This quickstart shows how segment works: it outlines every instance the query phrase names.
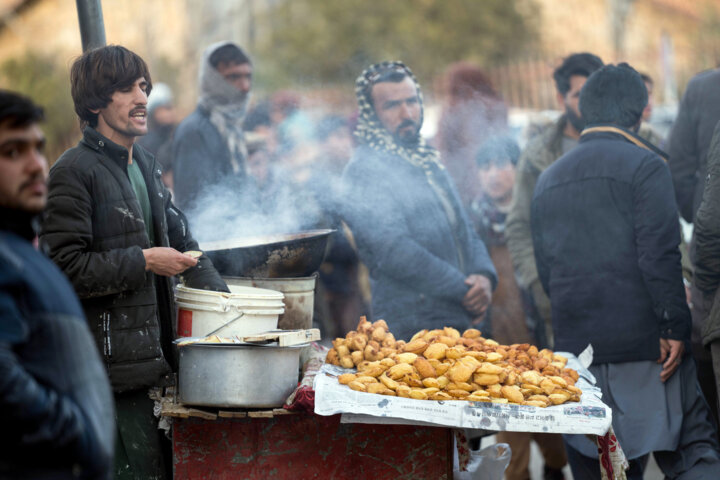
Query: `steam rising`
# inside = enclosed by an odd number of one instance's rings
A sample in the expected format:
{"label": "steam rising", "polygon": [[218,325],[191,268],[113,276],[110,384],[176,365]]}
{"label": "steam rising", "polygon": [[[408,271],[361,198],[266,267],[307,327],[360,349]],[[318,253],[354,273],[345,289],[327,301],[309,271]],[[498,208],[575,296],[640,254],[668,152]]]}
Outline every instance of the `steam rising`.
{"label": "steam rising", "polygon": [[292,182],[274,172],[272,184],[261,189],[253,179],[249,179],[242,185],[219,185],[206,189],[205,193],[200,195],[192,208],[186,212],[195,238],[205,246],[208,242],[222,242],[232,239],[244,239],[243,243],[256,241],[246,237],[254,237],[297,233],[302,231],[329,226],[329,221],[320,204],[333,203],[331,189],[322,189],[321,185],[337,185],[337,178],[315,171],[310,181],[303,183]]}

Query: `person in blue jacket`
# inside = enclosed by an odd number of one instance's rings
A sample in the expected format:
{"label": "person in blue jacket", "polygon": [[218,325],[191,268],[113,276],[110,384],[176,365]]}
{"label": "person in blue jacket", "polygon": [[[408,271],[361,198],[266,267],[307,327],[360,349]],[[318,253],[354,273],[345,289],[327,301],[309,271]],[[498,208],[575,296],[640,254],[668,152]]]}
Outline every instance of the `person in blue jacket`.
{"label": "person in blue jacket", "polygon": [[[629,461],[628,479],[642,479],[650,452],[667,478],[698,479],[717,478],[720,462],[714,423],[697,382],[696,367],[688,348],[691,325],[681,270],[680,233],[671,176],[662,152],[636,135],[647,100],[647,91],[641,76],[629,64],[607,65],[592,73],[581,90],[579,107],[586,124],[577,146],[543,172],[537,182],[531,208],[531,228],[539,277],[550,299],[556,350],[579,354],[591,343],[595,354],[590,369],[602,391],[602,401],[612,408],[612,425]],[[600,479],[597,446],[583,435],[569,435],[564,437],[574,478]]]}
{"label": "person in blue jacket", "polygon": [[401,62],[384,62],[367,68],[356,81],[359,116],[355,134],[358,144],[351,161],[343,173],[342,215],[351,230],[359,250],[360,258],[370,270],[373,318],[384,318],[397,339],[408,340],[416,331],[447,326],[463,330],[481,322],[497,282],[495,269],[484,245],[477,236],[462,205],[456,188],[440,161],[439,151],[426,144],[420,134],[423,118],[421,91],[411,71]]}
{"label": "person in blue jacket", "polygon": [[112,473],[115,428],[113,399],[109,382],[80,304],[68,280],[52,262],[34,248],[35,218],[45,207],[47,196],[46,182],[48,167],[43,151],[45,140],[39,124],[43,119],[43,111],[29,99],[8,91],[0,90],[0,426],[0,478],[109,479]]}

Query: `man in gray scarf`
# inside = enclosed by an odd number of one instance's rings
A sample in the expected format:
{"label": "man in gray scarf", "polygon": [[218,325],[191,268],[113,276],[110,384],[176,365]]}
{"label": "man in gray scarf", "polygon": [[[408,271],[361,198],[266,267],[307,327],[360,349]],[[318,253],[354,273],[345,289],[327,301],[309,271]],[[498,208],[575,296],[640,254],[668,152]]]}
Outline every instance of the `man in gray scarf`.
{"label": "man in gray scarf", "polygon": [[220,192],[232,195],[242,192],[247,178],[246,158],[247,152],[241,127],[246,111],[251,89],[253,68],[250,59],[240,47],[230,42],[221,42],[210,46],[204,52],[200,68],[199,82],[200,86],[198,106],[178,127],[173,142],[175,203],[184,211],[192,212],[202,207],[205,198],[212,193],[216,200]]}

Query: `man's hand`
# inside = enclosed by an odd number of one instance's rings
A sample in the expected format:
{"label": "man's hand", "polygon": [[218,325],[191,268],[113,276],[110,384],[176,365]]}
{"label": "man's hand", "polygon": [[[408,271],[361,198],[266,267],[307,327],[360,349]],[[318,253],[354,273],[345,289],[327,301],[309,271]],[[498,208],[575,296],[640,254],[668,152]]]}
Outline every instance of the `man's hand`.
{"label": "man's hand", "polygon": [[666,339],[660,338],[660,357],[657,361],[658,364],[663,363],[663,368],[660,374],[661,381],[664,382],[669,378],[670,378],[680,365],[684,351],[684,344],[681,340]]}
{"label": "man's hand", "polygon": [[482,316],[485,312],[490,304],[492,296],[492,285],[490,280],[486,276],[475,274],[470,274],[465,280],[465,285],[471,286],[464,297],[462,304],[467,311],[475,316]]}
{"label": "man's hand", "polygon": [[195,266],[198,260],[188,255],[186,255],[172,248],[166,247],[156,247],[148,249],[144,249],[143,253],[146,263],[146,270],[149,270],[156,274],[169,277],[180,274],[189,268]]}

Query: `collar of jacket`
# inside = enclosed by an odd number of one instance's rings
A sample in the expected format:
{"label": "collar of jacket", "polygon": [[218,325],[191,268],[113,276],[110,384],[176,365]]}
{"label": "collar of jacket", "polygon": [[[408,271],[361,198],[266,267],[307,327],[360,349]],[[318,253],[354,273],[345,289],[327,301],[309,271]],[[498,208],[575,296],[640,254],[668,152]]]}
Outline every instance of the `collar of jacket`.
{"label": "collar of jacket", "polygon": [[595,134],[602,133],[618,135],[639,147],[649,150],[658,155],[666,162],[668,161],[668,154],[658,148],[651,143],[640,137],[635,133],[631,131],[613,124],[595,124],[585,128],[581,134],[581,139],[583,140]]}
{"label": "collar of jacket", "polygon": [[557,120],[550,124],[543,127],[541,131],[529,141],[523,154],[528,160],[529,163],[540,172],[547,168],[557,159],[563,154],[562,145],[562,141],[567,120],[566,115],[562,114]]}
{"label": "collar of jacket", "polygon": [[[106,156],[114,162],[124,170],[127,170],[128,160],[128,151],[125,147],[115,143],[110,140],[95,129],[87,125],[83,132],[83,138],[81,141],[84,145]],[[136,143],[133,147],[133,160],[142,160],[140,151],[141,147]]]}
{"label": "collar of jacket", "polygon": [[4,207],[0,207],[0,230],[9,231],[31,242],[36,235],[37,218],[34,214],[21,210]]}

